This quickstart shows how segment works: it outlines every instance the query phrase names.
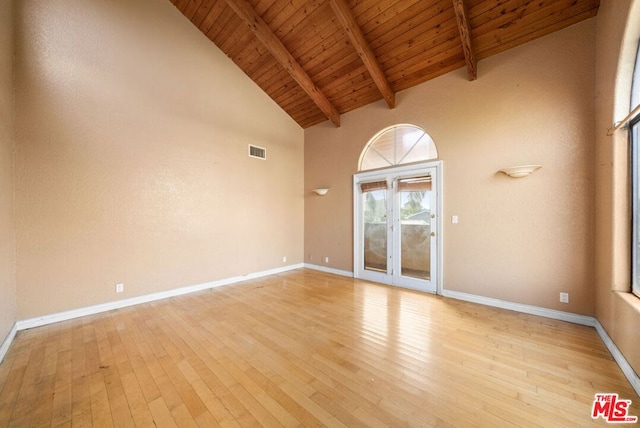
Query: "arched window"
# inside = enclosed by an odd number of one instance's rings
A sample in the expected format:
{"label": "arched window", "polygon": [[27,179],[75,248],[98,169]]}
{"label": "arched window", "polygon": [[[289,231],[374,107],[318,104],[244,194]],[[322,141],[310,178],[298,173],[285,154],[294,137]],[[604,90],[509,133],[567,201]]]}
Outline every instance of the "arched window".
{"label": "arched window", "polygon": [[388,127],[377,133],[367,144],[363,150],[359,161],[358,170],[363,171],[434,159],[438,157],[437,149],[431,137],[422,128],[408,124],[400,124]]}

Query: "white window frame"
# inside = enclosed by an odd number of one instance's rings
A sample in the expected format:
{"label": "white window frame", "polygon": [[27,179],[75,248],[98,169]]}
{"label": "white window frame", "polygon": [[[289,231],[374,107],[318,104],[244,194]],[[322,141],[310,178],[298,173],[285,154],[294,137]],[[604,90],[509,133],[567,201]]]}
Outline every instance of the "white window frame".
{"label": "white window frame", "polygon": [[631,290],[636,296],[640,297],[640,208],[640,122],[640,116],[636,116],[629,124],[629,132],[631,160],[631,172],[632,180],[631,193],[632,201],[631,205],[632,209],[632,258],[632,273]]}
{"label": "white window frame", "polygon": [[[632,233],[631,242],[631,292],[640,298],[640,113],[633,118],[628,122],[630,148],[631,186]],[[632,80],[632,87],[630,101],[630,105],[631,109],[640,104],[640,42],[637,51],[634,73]]]}

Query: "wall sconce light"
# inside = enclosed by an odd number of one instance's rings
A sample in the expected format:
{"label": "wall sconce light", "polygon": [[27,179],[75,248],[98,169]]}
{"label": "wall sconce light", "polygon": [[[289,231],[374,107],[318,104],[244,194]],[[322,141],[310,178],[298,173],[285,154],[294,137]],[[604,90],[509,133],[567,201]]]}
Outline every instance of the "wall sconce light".
{"label": "wall sconce light", "polygon": [[540,165],[519,165],[521,166],[516,166],[505,168],[498,171],[501,172],[513,178],[519,178],[526,177],[543,166]]}
{"label": "wall sconce light", "polygon": [[321,196],[322,196],[326,195],[329,190],[329,188],[320,188],[312,190],[317,194]]}

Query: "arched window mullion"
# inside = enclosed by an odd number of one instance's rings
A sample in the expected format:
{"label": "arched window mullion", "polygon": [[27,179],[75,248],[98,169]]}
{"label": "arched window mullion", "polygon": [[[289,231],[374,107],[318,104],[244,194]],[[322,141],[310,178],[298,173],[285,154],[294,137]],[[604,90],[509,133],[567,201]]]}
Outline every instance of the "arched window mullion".
{"label": "arched window mullion", "polygon": [[404,160],[411,152],[417,145],[426,135],[426,133],[423,133],[413,144],[409,150],[407,150],[403,157],[400,160],[397,164],[402,164]]}
{"label": "arched window mullion", "polygon": [[372,150],[380,157],[390,165],[388,166],[394,166],[395,164],[395,162],[390,161],[388,158],[378,151],[375,147],[371,147]]}

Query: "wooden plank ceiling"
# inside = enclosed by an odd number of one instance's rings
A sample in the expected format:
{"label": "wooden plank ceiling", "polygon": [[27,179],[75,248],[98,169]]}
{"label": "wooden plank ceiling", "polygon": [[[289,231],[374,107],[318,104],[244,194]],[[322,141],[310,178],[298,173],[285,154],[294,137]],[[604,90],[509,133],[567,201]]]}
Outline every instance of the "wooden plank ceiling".
{"label": "wooden plank ceiling", "polygon": [[465,66],[470,79],[482,78],[482,70],[477,61],[597,15],[600,0],[251,0],[171,0],[183,14],[229,57],[304,129],[329,119],[338,127],[342,114],[383,98],[390,109],[395,106],[395,93]]}

